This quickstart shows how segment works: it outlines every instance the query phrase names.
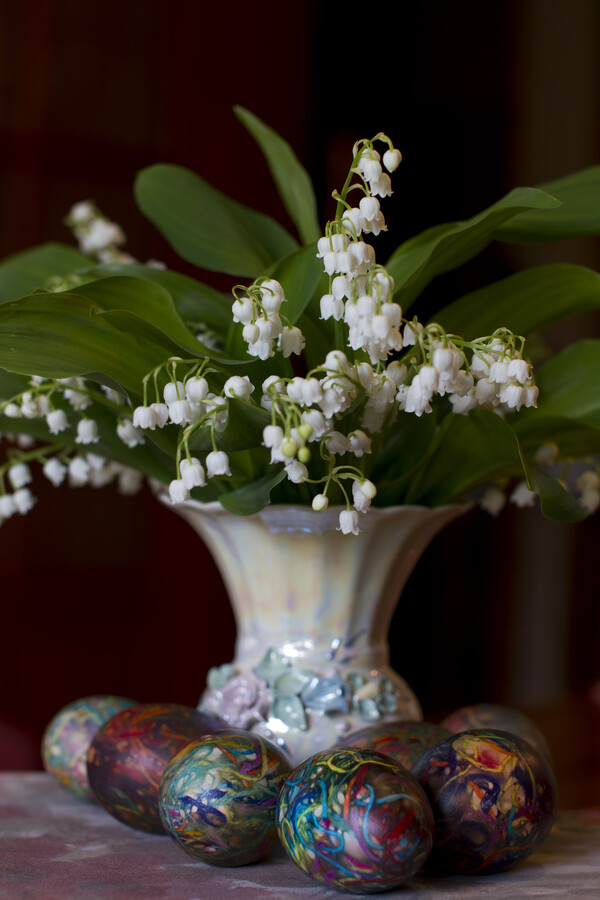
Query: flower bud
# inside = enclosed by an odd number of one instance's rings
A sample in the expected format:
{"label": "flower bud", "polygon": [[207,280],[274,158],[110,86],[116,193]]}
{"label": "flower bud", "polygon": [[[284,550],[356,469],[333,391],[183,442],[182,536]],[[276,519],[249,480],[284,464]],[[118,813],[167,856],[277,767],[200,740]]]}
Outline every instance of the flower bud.
{"label": "flower bud", "polygon": [[395,148],[393,149],[388,149],[383,156],[383,164],[389,173],[396,171],[402,160],[402,156],[401,151]]}

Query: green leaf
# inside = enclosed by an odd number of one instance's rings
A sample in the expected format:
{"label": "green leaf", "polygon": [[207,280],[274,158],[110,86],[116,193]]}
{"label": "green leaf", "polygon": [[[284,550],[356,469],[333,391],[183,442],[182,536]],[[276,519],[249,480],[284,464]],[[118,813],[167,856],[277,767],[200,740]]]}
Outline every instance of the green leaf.
{"label": "green leaf", "polygon": [[489,244],[500,225],[527,209],[542,209],[551,210],[560,206],[560,201],[535,188],[517,188],[492,206],[468,220],[436,226],[407,241],[393,253],[386,267],[395,280],[396,298],[406,310],[415,299],[435,276],[459,266],[479,253]]}
{"label": "green leaf", "polygon": [[255,115],[241,106],[235,106],[233,111],[258,143],[265,157],[281,198],[290,217],[296,226],[302,241],[306,244],[317,241],[321,233],[317,212],[317,206],[312,183],[308,174],[300,162],[289,144]]}
{"label": "green leaf", "polygon": [[201,353],[201,345],[180,318],[169,292],[158,283],[129,275],[107,277],[88,283],[70,292],[82,296],[104,310],[125,310],[135,314],[162,331],[171,338],[196,354]]}
{"label": "green leaf", "polygon": [[58,243],[46,243],[6,258],[0,264],[0,303],[31,293],[37,288],[43,287],[48,279],[53,276],[64,276],[89,265],[91,261],[69,246]]}
{"label": "green leaf", "polygon": [[533,467],[528,473],[529,488],[539,495],[542,514],[547,518],[570,523],[581,521],[589,516],[589,511],[574,499],[564,487],[553,477]]}
{"label": "green leaf", "polygon": [[136,263],[108,263],[90,268],[80,274],[85,282],[116,275],[133,276],[157,283],[168,291],[179,313],[184,319],[197,325],[203,324],[221,335],[225,334],[231,322],[231,309],[232,299],[231,294],[224,294],[203,283],[174,271]]}
{"label": "green leaf", "polygon": [[267,475],[239,489],[220,496],[220,502],[229,511],[238,515],[251,515],[261,511],[269,504],[271,491],[278,484],[287,476],[283,466],[272,474]]}
{"label": "green leaf", "polygon": [[375,450],[372,469],[369,476],[377,485],[376,505],[390,505],[401,503],[407,489],[419,470],[426,467],[429,455],[435,444],[435,433],[437,425],[435,413],[419,417],[406,413],[400,413],[399,417],[381,447]]}
{"label": "green leaf", "polygon": [[554,212],[543,210],[538,210],[522,213],[500,227],[494,235],[495,239],[510,242],[524,242],[545,241],[584,236],[595,236],[600,234],[600,166],[597,165],[541,185],[540,189],[561,201],[562,206]]}
{"label": "green leaf", "polygon": [[[65,292],[36,294],[0,304],[0,366],[10,371],[26,375],[35,374],[51,378],[61,378],[92,373],[103,373],[118,383],[129,393],[136,397],[140,397],[142,380],[146,373],[172,355],[180,355],[180,347],[158,329],[131,313],[116,311],[103,313],[100,308],[84,296]],[[126,319],[126,330],[119,326],[119,317]],[[115,324],[107,320],[112,314]]]}
{"label": "green leaf", "polygon": [[553,264],[534,267],[510,276],[464,296],[440,311],[435,318],[450,332],[458,334],[467,339],[489,334],[499,327],[505,326],[517,334],[525,335],[569,316],[600,308],[600,275],[591,269],[567,264]]}
{"label": "green leaf", "polygon": [[157,227],[183,259],[209,270],[224,272],[232,275],[255,278],[277,260],[297,249],[297,244],[288,232],[271,218],[235,202],[189,170],[178,166],[161,164],[149,167],[139,173],[135,183],[135,196],[141,210]]}
{"label": "green leaf", "polygon": [[422,472],[420,477],[409,490],[405,502],[436,506],[457,500],[470,490],[492,479],[522,474],[523,470],[518,444],[513,431],[501,417],[489,410],[476,410],[465,416],[449,413],[438,432],[435,448]]}

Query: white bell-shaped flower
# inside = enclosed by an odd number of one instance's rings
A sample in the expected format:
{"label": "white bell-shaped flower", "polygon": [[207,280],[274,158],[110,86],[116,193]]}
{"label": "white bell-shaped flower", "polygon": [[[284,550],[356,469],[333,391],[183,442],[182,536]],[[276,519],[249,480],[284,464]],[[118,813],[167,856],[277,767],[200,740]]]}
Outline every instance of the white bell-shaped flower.
{"label": "white bell-shaped flower", "polygon": [[32,478],[31,472],[29,466],[22,461],[11,466],[8,470],[8,479],[13,489],[18,490],[31,482]]}
{"label": "white bell-shaped flower", "polygon": [[189,492],[182,478],[172,480],[169,485],[169,494],[172,504],[182,503],[189,499]]}
{"label": "white bell-shaped flower", "polygon": [[359,522],[360,524],[359,513],[355,510],[345,509],[340,512],[339,519],[339,525],[337,529],[343,533],[341,534],[352,534],[357,535],[360,533]]}
{"label": "white bell-shaped flower", "polygon": [[287,358],[291,355],[300,355],[305,345],[305,340],[301,330],[296,326],[286,326],[282,331],[279,338],[279,346],[284,357]]}
{"label": "white bell-shaped flower", "polygon": [[230,476],[231,474],[228,455],[223,451],[211,451],[207,456],[205,462],[207,475],[209,478],[222,475]]}
{"label": "white bell-shaped flower", "polygon": [[143,434],[138,428],[134,427],[132,419],[122,419],[117,425],[116,431],[120,439],[130,448],[145,444],[145,439]]}
{"label": "white bell-shaped flower", "polygon": [[167,404],[155,402],[150,405],[150,407],[156,419],[156,425],[158,428],[162,428],[169,422],[169,412]]}
{"label": "white bell-shaped flower", "polygon": [[77,427],[77,435],[74,441],[79,444],[89,444],[98,442],[100,438],[99,437],[97,423],[91,419],[84,418],[79,420]]}
{"label": "white bell-shaped flower", "polygon": [[45,477],[57,488],[64,480],[67,474],[67,467],[56,457],[52,457],[44,463],[42,470]]}
{"label": "white bell-shaped flower", "polygon": [[19,514],[24,515],[32,509],[36,502],[36,498],[34,497],[29,489],[24,487],[18,490],[13,494],[13,498],[16,510]]}
{"label": "white bell-shaped flower", "polygon": [[195,458],[189,459],[185,458],[180,462],[180,469],[181,477],[186,488],[189,491],[196,487],[204,487],[206,484],[205,471],[199,460]]}
{"label": "white bell-shaped flower", "polygon": [[199,375],[196,375],[186,380],[185,385],[185,396],[188,401],[192,402],[201,403],[207,395],[209,390],[208,383],[204,377]]}
{"label": "white bell-shaped flower", "polygon": [[157,418],[155,411],[151,407],[143,406],[139,406],[134,409],[133,416],[133,427],[141,429],[148,429],[153,430],[156,428]]}
{"label": "white bell-shaped flower", "polygon": [[248,376],[238,376],[236,375],[229,378],[225,383],[223,390],[224,396],[232,398],[237,397],[238,399],[247,400],[255,389]]}
{"label": "white bell-shaped flower", "polygon": [[402,160],[402,155],[400,150],[395,148],[393,149],[388,149],[383,156],[383,164],[387,171],[391,173],[397,169]]}

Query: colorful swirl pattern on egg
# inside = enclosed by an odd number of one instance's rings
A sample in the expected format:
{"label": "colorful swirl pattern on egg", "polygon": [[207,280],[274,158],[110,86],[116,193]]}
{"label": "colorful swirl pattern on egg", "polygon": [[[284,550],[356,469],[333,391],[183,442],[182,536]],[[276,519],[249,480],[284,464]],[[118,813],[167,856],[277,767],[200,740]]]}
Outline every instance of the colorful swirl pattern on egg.
{"label": "colorful swirl pattern on egg", "polygon": [[409,772],[390,758],[371,750],[336,749],[319,752],[296,768],[283,786],[277,806],[277,826],[281,842],[293,862],[308,875],[329,888],[352,893],[374,893],[398,886],[414,875],[425,861],[432,847],[433,835],[433,816],[425,794]]}
{"label": "colorful swirl pattern on egg", "polygon": [[547,760],[527,742],[506,732],[474,729],[454,735],[427,751],[412,770],[430,799],[436,823],[434,848],[430,860],[441,871],[486,874],[504,871],[525,860],[546,837],[553,824],[556,807],[556,789],[554,777]]}
{"label": "colorful swirl pattern on egg", "polygon": [[289,765],[277,747],[259,736],[239,730],[228,730],[206,736],[190,744],[175,757],[164,772],[159,791],[159,810],[165,829],[182,849],[207,863],[220,866],[237,866],[254,862],[266,855],[276,839],[275,810],[279,791],[290,770]]}
{"label": "colorful swirl pattern on egg", "polygon": [[112,695],[93,695],[76,700],[63,707],[52,719],[45,730],[42,741],[42,757],[44,768],[61,784],[81,799],[94,802],[96,799],[88,781],[87,770],[87,755],[92,739],[101,726],[116,713],[136,704],[135,700]]}
{"label": "colorful swirl pattern on egg", "polygon": [[337,747],[352,747],[374,750],[390,757],[410,770],[428,749],[453,733],[442,726],[423,721],[394,720],[366,727],[346,736],[338,742]]}
{"label": "colorful swirl pattern on egg", "polygon": [[217,718],[204,715],[194,708],[174,703],[156,704],[147,703],[134,706],[119,713],[106,722],[95,735],[88,754],[88,779],[97,799],[108,812],[127,825],[147,832],[164,834],[158,807],[158,791],[161,778],[168,763],[186,745],[204,734],[224,726]]}

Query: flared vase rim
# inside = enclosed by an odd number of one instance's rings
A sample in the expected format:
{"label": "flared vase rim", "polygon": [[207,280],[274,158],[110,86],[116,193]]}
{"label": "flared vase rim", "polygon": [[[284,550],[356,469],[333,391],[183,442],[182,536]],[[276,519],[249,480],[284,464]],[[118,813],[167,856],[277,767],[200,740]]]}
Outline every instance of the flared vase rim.
{"label": "flared vase rim", "polygon": [[[162,491],[157,494],[158,498],[165,506],[185,516],[186,512],[206,515],[210,517],[216,516],[231,519],[260,520],[271,526],[290,522],[289,518],[292,514],[300,526],[299,530],[303,530],[301,523],[310,523],[312,529],[327,531],[336,530],[340,512],[347,507],[340,505],[333,505],[320,512],[314,511],[309,505],[289,503],[281,504],[269,504],[258,512],[243,516],[226,509],[219,501],[203,502],[191,498],[181,503],[173,504],[167,492]],[[360,529],[368,529],[375,520],[413,518],[425,520],[436,518],[445,518],[449,521],[472,509],[474,503],[453,503],[432,507],[424,505],[411,505],[373,506],[364,514],[360,515]]]}

